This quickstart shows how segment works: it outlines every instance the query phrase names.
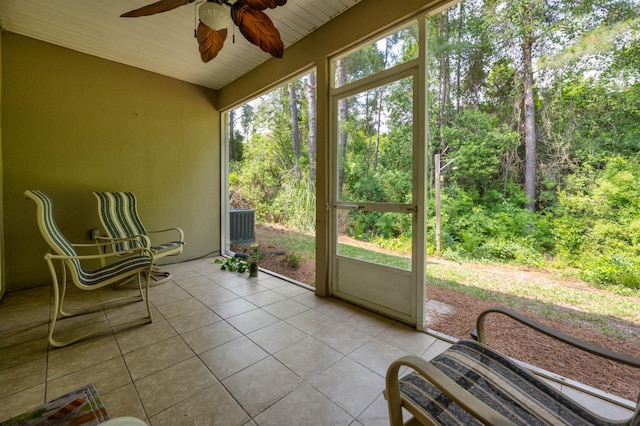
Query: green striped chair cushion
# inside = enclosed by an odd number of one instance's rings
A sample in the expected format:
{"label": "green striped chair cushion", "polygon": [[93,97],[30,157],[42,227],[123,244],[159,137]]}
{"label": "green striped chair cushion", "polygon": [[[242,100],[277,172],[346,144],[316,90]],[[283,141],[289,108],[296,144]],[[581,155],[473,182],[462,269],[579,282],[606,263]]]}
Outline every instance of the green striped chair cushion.
{"label": "green striped chair cushion", "polygon": [[[99,215],[107,233],[110,237],[115,239],[122,238],[129,238],[138,235],[148,235],[147,231],[141,222],[137,210],[137,203],[135,195],[130,192],[95,192],[98,202]],[[115,251],[122,251],[139,247],[145,247],[145,240],[141,238],[124,242],[118,242],[114,244]],[[174,249],[183,245],[183,241],[171,241],[158,245],[149,247],[153,252],[157,254]]]}
{"label": "green striped chair cushion", "polygon": [[[62,233],[55,222],[53,205],[51,199],[44,193],[40,191],[27,191],[25,194],[36,202],[38,209],[38,223],[41,233],[51,248],[57,255],[72,256],[78,255],[72,244],[68,240]],[[89,286],[101,283],[109,279],[114,278],[132,270],[148,267],[150,262],[150,256],[131,256],[119,261],[94,270],[85,270],[78,259],[69,259],[68,263],[71,267],[71,273],[75,275],[77,279],[81,284]]]}
{"label": "green striped chair cushion", "polygon": [[[457,343],[429,362],[473,395],[518,425],[628,425],[630,422],[612,423],[590,412],[504,356],[477,342],[464,340]],[[399,380],[401,394],[412,401],[445,425],[478,425],[482,424],[442,393],[432,384],[417,373],[413,372]]]}

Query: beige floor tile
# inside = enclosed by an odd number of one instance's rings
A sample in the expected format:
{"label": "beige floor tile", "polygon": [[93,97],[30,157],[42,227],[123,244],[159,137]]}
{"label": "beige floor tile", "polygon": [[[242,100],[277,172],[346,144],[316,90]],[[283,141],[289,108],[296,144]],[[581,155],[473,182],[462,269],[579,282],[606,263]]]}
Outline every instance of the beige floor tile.
{"label": "beige floor tile", "polygon": [[135,381],[135,385],[147,415],[152,416],[177,404],[218,382],[216,378],[197,357],[193,357]]}
{"label": "beige floor tile", "polygon": [[293,284],[287,284],[289,285],[273,288],[272,290],[288,298],[292,298],[312,291]]}
{"label": "beige floor tile", "polygon": [[350,325],[372,336],[377,336],[397,322],[394,320],[375,313],[363,310],[347,318],[345,322]]}
{"label": "beige floor tile", "polygon": [[227,318],[247,312],[254,309],[257,309],[258,307],[245,300],[241,298],[240,298],[213,305],[208,305],[213,311],[221,317],[226,319]]}
{"label": "beige floor tile", "polygon": [[93,384],[100,395],[121,387],[132,382],[123,358],[119,356],[76,372],[48,381],[46,399],[51,400],[58,396],[63,395],[88,384]]}
{"label": "beige floor tile", "polygon": [[286,297],[271,290],[268,290],[246,296],[245,299],[256,306],[263,307],[270,304],[281,301],[286,299]]}
{"label": "beige floor tile", "polygon": [[210,279],[201,275],[194,271],[188,271],[191,273],[187,277],[184,273],[179,277],[173,277],[173,282],[185,290],[192,295],[196,295],[202,292],[207,290],[213,286],[217,286]]}
{"label": "beige floor tile", "polygon": [[130,383],[119,388],[103,393],[99,392],[101,399],[111,418],[130,416],[135,417],[147,422],[146,414],[142,405],[135,387],[133,383]]}
{"label": "beige floor tile", "polygon": [[305,333],[286,323],[281,321],[251,333],[246,336],[268,352],[272,354],[302,339],[306,336]]}
{"label": "beige floor tile", "polygon": [[193,357],[194,353],[184,341],[179,337],[174,337],[169,339],[144,347],[135,351],[124,354],[124,358],[132,378],[136,380],[171,366],[189,358]]}
{"label": "beige floor tile", "polygon": [[[115,324],[120,323],[138,318],[148,317],[146,302],[143,300],[136,299],[134,302],[122,303],[116,305],[105,309],[105,314],[109,320],[111,322]],[[151,304],[150,308],[153,318],[157,318],[159,314]]]}
{"label": "beige floor tile", "polygon": [[217,384],[196,394],[184,401],[150,418],[150,426],[240,426],[250,421],[250,418],[242,408],[220,384]]}
{"label": "beige floor tile", "polygon": [[172,281],[179,285],[183,284],[185,282],[190,282],[195,279],[202,277],[202,275],[189,267],[180,268],[180,264],[173,264],[169,265],[165,265],[162,267],[164,271],[171,273]]}
{"label": "beige floor tile", "polygon": [[[69,317],[62,317],[58,316],[55,326],[55,331],[54,338],[62,341],[70,338],[70,336],[76,335],[85,331],[99,328],[107,325],[108,319],[103,310],[82,314]],[[64,311],[67,312],[75,312],[73,311]]]}
{"label": "beige floor tile", "polygon": [[[364,426],[388,426],[389,422],[388,407],[387,402],[381,393],[370,406],[366,408],[364,412],[357,418],[358,422]],[[403,409],[405,415],[404,420],[406,421],[409,417],[408,413]]]}
{"label": "beige floor tile", "polygon": [[0,382],[3,386],[0,386],[0,398],[2,398],[34,387],[45,383],[46,375],[46,358],[39,358],[4,370],[0,370]]}
{"label": "beige floor tile", "polygon": [[264,273],[260,275],[260,279],[261,278],[259,282],[261,286],[272,290],[276,288],[289,286],[291,284],[284,280],[269,275]]}
{"label": "beige floor tile", "polygon": [[168,319],[168,321],[178,334],[183,334],[205,326],[222,320],[219,316],[209,309],[205,307],[205,309],[198,309],[193,312]]}
{"label": "beige floor tile", "polygon": [[195,296],[198,300],[206,306],[210,308],[216,305],[233,300],[239,299],[239,296],[232,292],[220,286],[216,285],[216,286]]}
{"label": "beige floor tile", "polygon": [[48,295],[44,301],[36,301],[32,303],[24,303],[17,307],[11,305],[11,301],[10,294],[3,300],[0,306],[0,336],[2,336],[0,342],[5,341],[7,332],[13,334],[14,330],[21,328],[26,329],[33,326],[35,327],[44,325],[49,323],[50,309]]}
{"label": "beige floor tile", "polygon": [[190,298],[192,296],[179,286],[170,281],[150,288],[150,300],[153,305],[157,307],[169,303]]}
{"label": "beige floor tile", "polygon": [[314,308],[330,301],[330,298],[321,297],[317,296],[312,290],[307,292],[303,293],[292,298],[294,300],[307,306]]}
{"label": "beige floor tile", "polygon": [[279,322],[279,319],[271,314],[262,309],[256,309],[245,313],[237,315],[227,319],[227,322],[242,333],[247,334],[277,322]]}
{"label": "beige floor tile", "polygon": [[153,322],[149,323],[144,323],[133,326],[128,326],[116,329],[114,333],[118,344],[122,353],[127,353],[154,344],[172,337],[178,335],[171,325],[165,320],[156,316]]}
{"label": "beige floor tile", "polygon": [[332,318],[325,314],[314,309],[310,309],[302,313],[286,319],[285,321],[304,332],[311,335],[316,333],[324,329],[329,328],[332,323]]}
{"label": "beige floor tile", "polygon": [[214,374],[219,380],[223,380],[236,373],[269,356],[270,355],[257,345],[244,336],[200,354],[199,356],[205,364]]}
{"label": "beige floor tile", "polygon": [[301,377],[308,379],[315,376],[339,360],[343,358],[342,354],[310,336],[309,336],[275,353],[274,356],[285,365]]}
{"label": "beige floor tile", "polygon": [[36,338],[36,339],[17,344],[0,349],[0,370],[6,369],[19,364],[36,359],[43,358],[47,358],[48,342],[45,331],[45,336]]}
{"label": "beige floor tile", "polygon": [[331,347],[346,355],[352,352],[373,338],[369,335],[346,324],[341,322],[333,325],[329,328],[322,329],[314,334],[314,337]]}
{"label": "beige floor tile", "polygon": [[52,380],[97,364],[110,359],[120,356],[120,351],[116,342],[115,337],[111,334],[82,340],[66,347],[54,349],[49,352],[47,372],[47,380]]}
{"label": "beige floor tile", "polygon": [[353,315],[358,312],[362,311],[362,309],[350,304],[334,298],[330,298],[327,302],[318,306],[313,308],[320,312],[326,314],[330,316],[335,320],[341,319],[345,319]]}
{"label": "beige floor tile", "polygon": [[239,274],[233,273],[228,273],[226,274],[220,274],[210,277],[215,283],[224,288],[231,289],[229,288],[235,287],[239,285],[251,282],[243,276]]}
{"label": "beige floor tile", "polygon": [[[341,424],[372,426],[388,424],[386,403],[381,394],[388,364],[406,352],[430,359],[449,347],[449,343],[334,298],[320,298],[306,288],[294,285],[262,271],[257,279],[221,270],[212,258],[162,266],[173,274],[172,281],[151,288],[155,322],[105,331],[64,348],[49,348],[46,344],[52,290],[50,286],[7,293],[0,307],[0,421],[35,407],[56,396],[89,383],[94,383],[112,417],[131,416],[141,418],[151,425],[199,425]],[[146,312],[145,303],[137,302],[108,308],[60,322],[58,330],[64,333],[77,333],[95,321],[117,321]],[[84,307],[93,302],[136,293],[135,289],[115,289],[107,287],[96,292],[85,292],[71,287],[68,299],[70,307]],[[615,407],[598,399],[587,399],[584,403],[604,414],[611,414]],[[149,419],[141,401],[140,394],[154,415]],[[629,411],[613,414],[621,418],[628,417]]]}
{"label": "beige floor tile", "polygon": [[189,332],[181,336],[196,354],[199,354],[235,339],[242,335],[240,332],[224,321],[220,321]]}
{"label": "beige floor tile", "polygon": [[303,379],[298,376],[272,357],[268,357],[226,379],[222,383],[231,394],[253,418],[259,413],[303,383]]}
{"label": "beige floor tile", "polygon": [[352,416],[357,418],[380,394],[384,390],[385,384],[383,378],[352,360],[344,358],[320,374],[309,381],[311,385],[327,397],[346,411]]}
{"label": "beige floor tile", "polygon": [[389,344],[378,339],[373,339],[362,346],[350,354],[349,358],[355,361],[373,371],[383,377],[385,377],[389,365],[397,359],[408,354],[409,353],[395,346]]}
{"label": "beige floor tile", "polygon": [[189,297],[191,298],[184,299],[158,306],[157,309],[164,319],[168,319],[187,314],[200,310],[205,310],[209,309],[196,299]]}
{"label": "beige floor tile", "polygon": [[286,319],[311,309],[307,306],[297,302],[289,299],[278,302],[274,303],[264,307],[263,309],[275,316],[281,319]]}
{"label": "beige floor tile", "polygon": [[45,401],[45,384],[40,384],[35,386],[4,397],[0,397],[0,423],[19,415],[44,403]]}
{"label": "beige floor tile", "polygon": [[256,418],[256,423],[262,426],[280,426],[285,425],[308,426],[330,426],[349,425],[354,420],[351,416],[323,395],[309,385],[303,385],[295,390],[260,414]]}
{"label": "beige floor tile", "polygon": [[262,292],[268,289],[259,285],[259,283],[241,283],[236,286],[230,287],[226,287],[227,289],[241,297],[245,297],[254,294]]}
{"label": "beige floor tile", "polygon": [[377,336],[380,340],[405,350],[411,354],[416,355],[420,355],[426,351],[437,339],[434,337],[418,331],[403,324],[397,323],[381,333]]}

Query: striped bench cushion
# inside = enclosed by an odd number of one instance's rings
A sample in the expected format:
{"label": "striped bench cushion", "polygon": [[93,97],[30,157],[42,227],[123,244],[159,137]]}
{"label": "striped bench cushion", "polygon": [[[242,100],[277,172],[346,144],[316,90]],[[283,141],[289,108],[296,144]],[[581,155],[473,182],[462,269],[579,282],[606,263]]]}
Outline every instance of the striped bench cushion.
{"label": "striped bench cushion", "polygon": [[184,242],[180,241],[174,241],[170,242],[167,242],[160,245],[154,246],[153,245],[150,249],[155,253],[163,252],[164,251],[173,249],[180,246],[184,245]]}
{"label": "striped bench cushion", "polygon": [[81,283],[88,286],[99,284],[110,279],[115,278],[128,272],[132,272],[136,270],[142,271],[146,268],[149,268],[151,259],[149,256],[131,256],[119,261],[94,270],[86,270],[81,268],[77,268],[78,278]]}
{"label": "striped bench cushion", "polygon": [[[617,425],[630,423],[611,423],[591,413],[504,356],[474,341],[465,341],[457,343],[430,362],[450,378],[486,404],[518,425]],[[401,394],[412,401],[445,425],[477,425],[481,424],[463,409],[444,395],[433,385],[417,373],[413,372],[399,380]]]}

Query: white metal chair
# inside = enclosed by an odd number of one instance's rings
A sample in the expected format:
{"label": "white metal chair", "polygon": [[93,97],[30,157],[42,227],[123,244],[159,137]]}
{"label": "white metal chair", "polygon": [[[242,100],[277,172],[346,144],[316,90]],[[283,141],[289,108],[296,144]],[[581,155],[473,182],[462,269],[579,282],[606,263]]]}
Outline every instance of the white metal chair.
{"label": "white metal chair", "polygon": [[[605,419],[593,413],[512,360],[487,346],[483,320],[489,313],[500,313],[555,339],[599,356],[630,366],[640,367],[640,359],[608,350],[561,333],[505,308],[486,309],[477,319],[478,342],[471,340],[461,340],[430,361],[414,356],[405,356],[392,363],[387,372],[385,393],[388,403],[390,422],[392,426],[403,425],[402,408],[406,409],[413,416],[406,424],[445,425],[563,425],[640,426],[640,403],[636,407],[635,413],[629,420],[621,421]],[[399,379],[399,374],[401,367],[410,367],[413,371]]]}
{"label": "white metal chair", "polygon": [[[65,346],[97,332],[127,324],[152,321],[148,294],[149,278],[153,264],[153,253],[146,248],[129,249],[125,252],[119,252],[95,255],[79,255],[75,247],[93,248],[95,250],[96,244],[71,244],[55,223],[53,204],[50,198],[42,191],[25,191],[25,196],[35,202],[37,207],[37,221],[39,229],[43,237],[50,247],[50,251],[46,253],[44,257],[49,267],[53,282],[55,308],[51,319],[48,338],[51,345],[56,347]],[[67,269],[71,280],[78,289],[90,291],[99,289],[108,285],[132,278],[137,278],[138,292],[137,296],[109,300],[108,304],[138,301],[146,301],[147,316],[138,318],[129,319],[116,323],[111,322],[83,333],[69,340],[61,341],[54,339],[54,332],[58,316],[67,317],[81,314],[86,312],[71,314],[63,310],[67,281]],[[97,269],[86,269],[81,262],[100,260],[105,264]],[[61,261],[62,276],[59,280],[54,263],[55,259]],[[141,274],[145,276],[145,294],[142,293],[142,287]],[[111,263],[106,261],[112,259]]]}
{"label": "white metal chair", "polygon": [[[168,256],[174,256],[182,253],[184,245],[184,234],[182,230],[176,227],[160,230],[149,230],[144,227],[138,215],[136,196],[130,192],[93,192],[98,202],[98,211],[101,222],[109,238],[97,237],[97,240],[110,241],[113,245],[113,251],[124,251],[141,247],[145,247],[153,252],[155,260]],[[156,266],[151,276],[159,284],[170,279],[170,272],[159,272]],[[171,236],[160,242],[150,238],[150,234],[161,234]]]}

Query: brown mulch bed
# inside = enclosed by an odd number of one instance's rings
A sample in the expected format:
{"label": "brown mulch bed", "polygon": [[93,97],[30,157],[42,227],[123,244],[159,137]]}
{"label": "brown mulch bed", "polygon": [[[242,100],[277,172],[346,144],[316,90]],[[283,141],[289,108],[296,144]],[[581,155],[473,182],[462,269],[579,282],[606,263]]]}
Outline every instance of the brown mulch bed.
{"label": "brown mulch bed", "polygon": [[[487,317],[486,322],[487,338],[490,345],[507,355],[559,375],[608,392],[633,401],[637,399],[640,392],[640,369],[626,366],[602,359],[546,337],[498,314],[492,314]],[[428,298],[448,305],[453,311],[448,314],[437,314],[432,316],[428,328],[461,339],[470,339],[470,331],[475,328],[476,317],[485,309],[496,305],[491,302],[438,286],[428,286]],[[636,338],[623,340],[605,335],[598,330],[578,327],[572,322],[560,320],[551,320],[521,309],[513,309],[559,331],[609,349],[634,356],[640,356],[640,341]],[[315,285],[315,261],[304,261],[296,269],[287,264],[284,255],[270,255],[261,260],[260,267],[310,285]],[[257,229],[260,247],[268,247],[269,251],[286,250],[268,243],[268,232],[284,232],[276,229]],[[636,335],[640,334],[640,324],[624,324],[625,327],[632,327]],[[566,311],[570,317],[570,308],[557,307],[553,309]],[[527,272],[517,271],[521,274]]]}
{"label": "brown mulch bed", "polygon": [[[635,401],[640,391],[640,369],[627,366],[603,359],[554,340],[530,329],[500,314],[491,314],[486,318],[485,325],[488,343],[494,348],[509,356],[565,377],[611,393],[630,400]],[[441,287],[433,286],[428,288],[429,298],[445,303],[454,308],[450,315],[435,315],[429,328],[457,338],[469,338],[471,330],[475,328],[475,321],[480,312],[496,304]],[[636,356],[640,355],[640,343],[636,341],[623,340],[604,335],[596,330],[578,327],[574,324],[558,320],[550,320],[530,312],[514,309],[514,310],[561,332],[618,352]]]}

